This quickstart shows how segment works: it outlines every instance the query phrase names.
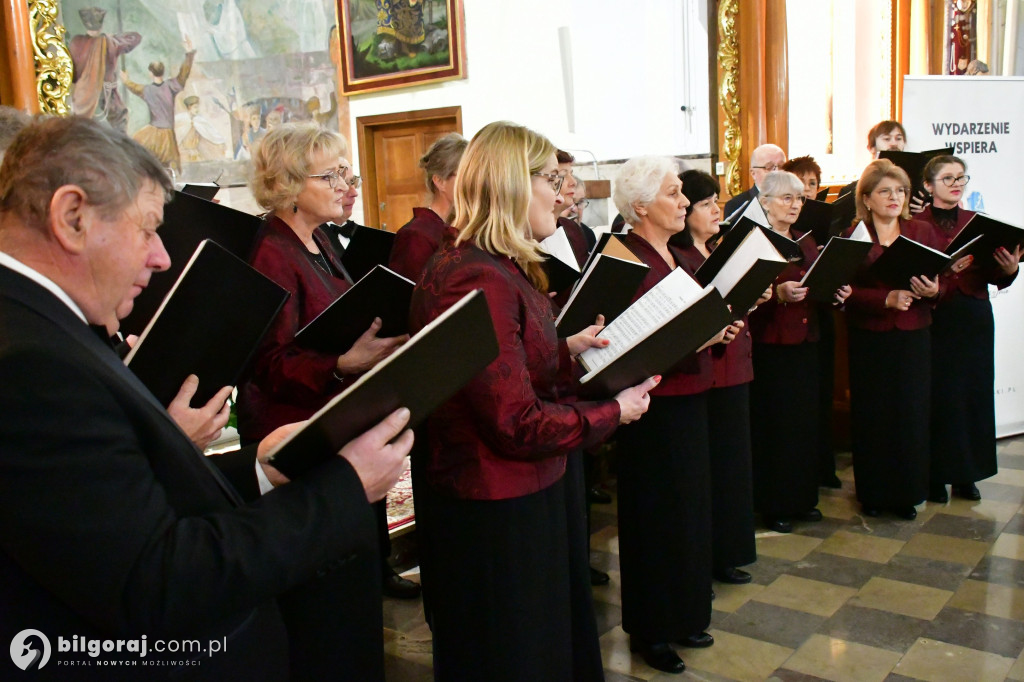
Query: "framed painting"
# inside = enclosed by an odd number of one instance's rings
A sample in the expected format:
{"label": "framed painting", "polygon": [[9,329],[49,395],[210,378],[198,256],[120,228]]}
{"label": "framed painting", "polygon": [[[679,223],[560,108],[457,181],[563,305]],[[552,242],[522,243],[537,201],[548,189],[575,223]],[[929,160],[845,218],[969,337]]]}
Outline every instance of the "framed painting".
{"label": "framed painting", "polygon": [[465,78],[464,21],[462,0],[338,0],[341,40],[341,88],[344,96],[461,78]]}

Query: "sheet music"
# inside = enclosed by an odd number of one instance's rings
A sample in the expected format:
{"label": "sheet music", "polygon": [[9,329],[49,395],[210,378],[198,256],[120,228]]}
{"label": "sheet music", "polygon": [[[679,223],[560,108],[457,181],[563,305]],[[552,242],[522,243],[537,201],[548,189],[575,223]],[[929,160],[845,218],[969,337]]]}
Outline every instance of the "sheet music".
{"label": "sheet music", "polygon": [[576,270],[579,271],[580,267],[577,261],[568,237],[563,227],[559,226],[553,234],[540,242],[539,245],[543,251]]}

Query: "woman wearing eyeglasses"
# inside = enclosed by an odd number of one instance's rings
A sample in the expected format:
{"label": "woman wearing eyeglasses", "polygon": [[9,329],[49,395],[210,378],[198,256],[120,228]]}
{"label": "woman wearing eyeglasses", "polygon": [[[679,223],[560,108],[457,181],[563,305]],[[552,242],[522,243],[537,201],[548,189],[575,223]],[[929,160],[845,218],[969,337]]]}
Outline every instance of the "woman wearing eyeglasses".
{"label": "woman wearing eyeglasses", "polygon": [[[1020,247],[1013,252],[1000,247],[991,257],[974,263],[970,256],[954,264],[943,280],[943,295],[934,312],[931,330],[932,348],[932,388],[931,455],[929,500],[942,503],[949,501],[945,485],[951,482],[953,495],[972,500],[981,499],[975,482],[997,473],[993,384],[994,380],[994,323],[987,285],[994,284],[1002,290],[1017,278]],[[931,224],[942,237],[943,246],[948,245],[975,213],[959,207],[969,180],[964,161],[954,156],[939,156],[930,160],[923,172],[925,187],[933,197],[932,204],[915,218]]]}
{"label": "woman wearing eyeglasses", "polygon": [[[268,212],[257,234],[250,259],[251,265],[291,293],[257,350],[248,374],[238,389],[238,427],[242,443],[258,441],[279,426],[309,418],[362,373],[396,350],[408,337],[378,338],[376,322],[341,356],[306,349],[294,343],[295,334],[348,288],[333,250],[320,226],[328,220],[343,223],[352,212],[358,184],[348,163],[348,144],[342,136],[312,123],[282,124],[266,134],[253,150],[251,187],[254,197]],[[381,592],[381,566],[385,564],[372,537],[363,553],[305,590],[292,593],[278,601],[287,624],[293,677],[297,679],[331,679],[343,669],[355,679],[383,679]]]}
{"label": "woman wearing eyeglasses", "polygon": [[[819,521],[822,517],[817,509],[819,480],[817,458],[819,418],[818,343],[820,336],[817,305],[807,299],[808,289],[798,284],[816,258],[819,250],[811,235],[799,241],[803,260],[788,265],[775,281],[775,296],[752,312],[749,317],[753,346],[752,352],[754,379],[750,387],[754,493],[754,504],[767,527],[778,532],[791,532],[793,521]],[[804,183],[795,175],[786,171],[775,171],[765,177],[759,199],[773,230],[794,241],[804,235],[792,229],[804,204]],[[833,301],[840,305],[850,293],[849,286],[845,286],[834,292]]]}
{"label": "woman wearing eyeglasses", "polygon": [[484,290],[499,343],[499,357],[428,418],[429,456],[425,474],[432,491],[428,533],[431,574],[426,589],[430,601],[434,672],[436,680],[601,680],[603,675],[590,589],[581,486],[566,477],[567,455],[606,439],[620,424],[637,420],[646,411],[653,379],[601,401],[575,401],[576,369],[572,356],[599,344],[596,325],[567,339],[558,340],[537,241],[555,232],[555,207],[561,201],[555,149],[547,139],[522,126],[500,121],[486,126],[468,144],[455,186],[455,227],[460,233],[433,257],[414,291],[410,316],[412,330],[419,330],[472,290]]}
{"label": "woman wearing eyeglasses", "polygon": [[931,346],[929,330],[932,308],[939,291],[939,281],[922,275],[911,279],[909,288],[894,290],[873,278],[869,268],[900,235],[941,250],[941,239],[931,224],[909,219],[908,201],[911,183],[905,172],[886,159],[870,162],[859,180],[856,191],[857,221],[863,221],[874,244],[854,279],[853,292],[847,300],[851,410],[851,434],[856,493],[866,515],[876,516],[884,509],[906,519],[916,519],[916,505],[923,501],[928,493],[929,417],[931,390]]}

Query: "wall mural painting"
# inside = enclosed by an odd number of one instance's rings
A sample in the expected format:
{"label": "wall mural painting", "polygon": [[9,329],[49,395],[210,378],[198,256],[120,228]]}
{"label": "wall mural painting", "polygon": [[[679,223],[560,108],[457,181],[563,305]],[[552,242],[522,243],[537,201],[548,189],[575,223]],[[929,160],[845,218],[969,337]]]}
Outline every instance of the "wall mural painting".
{"label": "wall mural painting", "polygon": [[338,0],[338,11],[341,23],[342,45],[342,92],[347,95],[465,77],[464,24],[461,0]]}
{"label": "wall mural painting", "polygon": [[332,128],[338,128],[337,75],[338,36],[334,0],[62,0],[61,10],[74,68],[71,102],[74,113],[99,119],[132,135],[174,172],[178,181],[243,183],[252,144],[277,124],[299,120],[316,120]]}

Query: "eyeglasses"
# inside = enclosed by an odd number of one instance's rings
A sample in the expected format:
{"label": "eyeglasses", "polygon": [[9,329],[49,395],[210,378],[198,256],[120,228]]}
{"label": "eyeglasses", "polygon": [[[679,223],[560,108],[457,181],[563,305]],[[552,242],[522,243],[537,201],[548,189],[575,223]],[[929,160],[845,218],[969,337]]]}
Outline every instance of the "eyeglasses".
{"label": "eyeglasses", "polygon": [[798,195],[788,194],[786,195],[772,195],[773,197],[778,199],[787,206],[791,206],[795,203],[798,205],[803,205],[807,199],[802,195]]}
{"label": "eyeglasses", "polygon": [[357,189],[361,186],[361,180],[360,176],[355,175],[345,178],[343,174],[349,168],[342,168],[344,169],[331,171],[320,174],[312,174],[307,177],[320,179],[327,182],[332,190],[337,188],[340,181],[345,183],[348,188]]}
{"label": "eyeglasses", "polygon": [[576,208],[580,210],[584,210],[588,207],[590,203],[590,199],[582,199],[574,203]]}
{"label": "eyeglasses", "polygon": [[949,176],[945,176],[940,178],[942,182],[946,187],[961,186],[966,186],[970,180],[970,175],[962,175],[957,177]]}
{"label": "eyeglasses", "polygon": [[776,163],[768,163],[768,164],[757,166],[751,166],[752,169],[763,169],[769,172],[777,171],[779,167]]}
{"label": "eyeglasses", "polygon": [[904,187],[898,187],[894,189],[890,188],[877,189],[872,192],[886,199],[891,199],[895,197],[904,197],[908,192],[908,188]]}
{"label": "eyeglasses", "polygon": [[559,192],[565,179],[565,176],[558,173],[548,173],[536,172],[531,174],[532,176],[539,177],[546,179],[555,193]]}

